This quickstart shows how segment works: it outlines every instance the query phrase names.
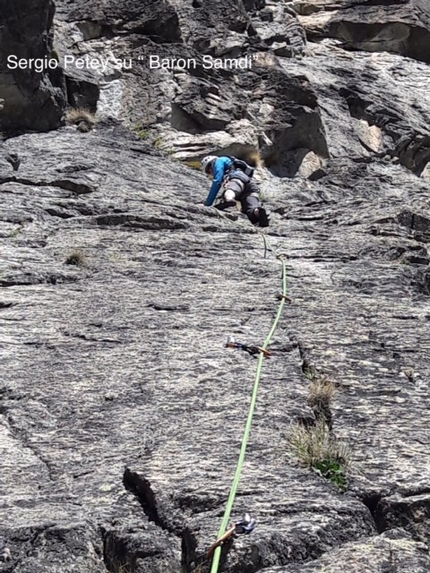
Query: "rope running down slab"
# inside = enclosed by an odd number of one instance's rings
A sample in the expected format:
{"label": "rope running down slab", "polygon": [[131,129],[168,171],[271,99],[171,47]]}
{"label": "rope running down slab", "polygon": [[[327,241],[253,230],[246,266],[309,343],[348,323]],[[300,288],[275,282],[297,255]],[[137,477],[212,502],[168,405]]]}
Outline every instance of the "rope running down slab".
{"label": "rope running down slab", "polygon": [[[218,534],[218,539],[223,536],[226,531],[228,526],[240,479],[251,429],[258,394],[258,390],[264,361],[264,353],[260,353],[257,364],[257,368],[249,410],[241,445],[239,457],[235,473],[222,522]],[[262,348],[266,350],[279,323],[286,301],[290,299],[287,295],[287,282],[285,256],[276,254],[270,244],[270,249],[281,262],[282,266],[282,295],[274,321],[265,341]],[[221,546],[218,546],[213,553],[213,558],[210,573],[218,573],[219,564],[222,550]],[[267,251],[268,241],[267,237],[262,233],[256,229],[256,231],[264,238],[265,252],[265,256]],[[222,216],[224,214],[218,213]]]}

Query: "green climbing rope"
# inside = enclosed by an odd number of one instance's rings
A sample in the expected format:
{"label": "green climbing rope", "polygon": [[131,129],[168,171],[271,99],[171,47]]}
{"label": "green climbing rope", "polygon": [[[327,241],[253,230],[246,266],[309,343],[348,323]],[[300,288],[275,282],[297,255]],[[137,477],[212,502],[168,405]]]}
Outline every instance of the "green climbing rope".
{"label": "green climbing rope", "polygon": [[[264,354],[260,353],[258,361],[256,374],[251,401],[246,424],[242,440],[240,452],[235,474],[223,518],[218,535],[218,539],[224,534],[229,523],[231,513],[240,479],[247,446],[250,434],[257,398],[258,390],[264,358]],[[282,262],[282,295],[276,316],[269,333],[263,345],[262,349],[267,349],[280,320],[286,300],[287,292],[286,266],[284,257],[281,255],[276,256]],[[214,552],[210,573],[217,573],[221,554],[221,548],[219,545]],[[265,237],[265,246],[267,249],[267,242]]]}

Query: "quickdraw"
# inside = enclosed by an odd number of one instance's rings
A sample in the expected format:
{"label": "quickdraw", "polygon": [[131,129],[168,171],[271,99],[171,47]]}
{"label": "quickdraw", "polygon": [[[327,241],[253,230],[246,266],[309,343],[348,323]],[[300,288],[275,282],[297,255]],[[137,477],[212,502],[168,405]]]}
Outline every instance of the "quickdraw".
{"label": "quickdraw", "polygon": [[270,358],[271,352],[261,347],[253,345],[248,345],[243,343],[237,342],[232,338],[229,338],[225,346],[227,348],[234,348],[246,351],[251,355],[254,356],[259,354],[263,354],[266,358]]}
{"label": "quickdraw", "polygon": [[249,534],[255,529],[256,525],[256,520],[249,515],[250,514],[245,514],[241,520],[231,525],[229,529],[218,539],[212,544],[207,553],[207,557],[209,560],[212,556],[216,548],[221,546],[229,539],[236,535],[243,534]]}

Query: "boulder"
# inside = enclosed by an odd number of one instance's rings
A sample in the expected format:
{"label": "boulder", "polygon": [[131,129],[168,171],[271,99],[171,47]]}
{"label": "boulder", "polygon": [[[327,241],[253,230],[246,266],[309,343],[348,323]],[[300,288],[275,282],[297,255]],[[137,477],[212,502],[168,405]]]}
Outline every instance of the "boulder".
{"label": "boulder", "polygon": [[325,171],[323,170],[324,162],[321,158],[312,151],[304,150],[298,150],[300,155],[304,155],[299,168],[298,173],[301,177],[310,179],[315,180],[325,174]]}

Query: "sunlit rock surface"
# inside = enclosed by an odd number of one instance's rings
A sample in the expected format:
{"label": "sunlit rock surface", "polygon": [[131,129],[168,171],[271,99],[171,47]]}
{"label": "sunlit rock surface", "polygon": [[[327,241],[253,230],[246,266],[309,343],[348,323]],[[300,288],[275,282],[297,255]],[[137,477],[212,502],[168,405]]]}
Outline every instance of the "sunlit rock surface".
{"label": "sunlit rock surface", "polygon": [[[242,55],[251,22],[260,59],[253,70],[240,75],[220,74],[222,94],[205,100],[198,95],[209,78],[163,70],[159,76],[121,72],[110,79],[69,74],[75,98],[90,85],[101,88],[97,108],[101,120],[89,134],[69,127],[43,134],[29,133],[2,142],[0,157],[1,225],[0,312],[2,509],[0,531],[0,571],[13,573],[173,573],[209,570],[204,555],[217,536],[236,465],[258,360],[246,353],[224,347],[228,335],[247,344],[262,345],[275,317],[281,285],[280,264],[273,253],[286,256],[288,293],[292,300],[285,308],[264,366],[251,436],[232,520],[248,511],[258,520],[254,533],[237,537],[222,558],[222,569],[229,573],[294,573],[328,571],[425,573],[429,568],[430,416],[429,412],[430,220],[427,138],[429,125],[428,64],[397,53],[352,51],[324,31],[285,56],[263,40],[277,35],[282,22],[302,31],[303,19],[321,14],[322,2],[314,1],[307,11],[296,3],[241,2],[217,20],[217,3],[156,2],[160,26],[152,31],[151,4],[57,3],[57,41],[65,51],[68,25],[79,31],[76,54],[139,41],[139,50],[161,33],[158,53],[205,53],[221,49],[219,30],[235,22],[226,36]],[[261,235],[235,211],[225,218],[204,205],[209,180],[182,162],[235,145],[258,147],[267,164],[255,172],[271,215],[268,253]],[[334,435],[350,446],[351,460],[345,492],[299,463],[288,446],[292,423],[313,421],[314,413],[309,405],[310,371],[335,381],[337,391],[330,406]],[[135,109],[144,137],[136,135],[100,111]],[[214,29],[197,45],[202,23],[213,18]],[[150,136],[153,113],[159,142]]]}

